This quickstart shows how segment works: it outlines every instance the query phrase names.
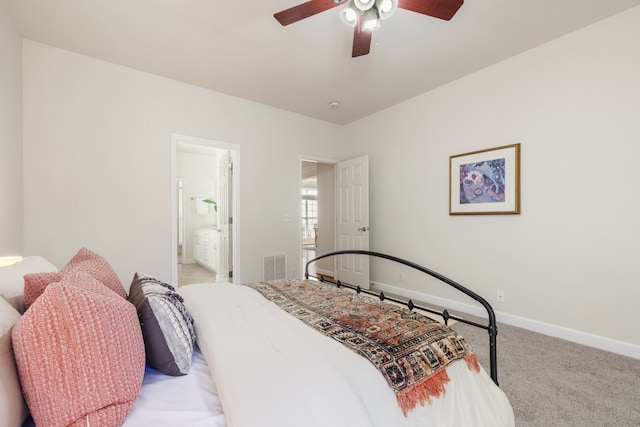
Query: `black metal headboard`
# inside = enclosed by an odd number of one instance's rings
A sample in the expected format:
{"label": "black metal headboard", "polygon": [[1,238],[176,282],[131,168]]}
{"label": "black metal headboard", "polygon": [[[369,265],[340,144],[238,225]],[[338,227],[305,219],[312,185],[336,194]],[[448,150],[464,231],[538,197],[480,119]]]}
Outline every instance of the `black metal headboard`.
{"label": "black metal headboard", "polygon": [[[497,372],[497,347],[496,349],[497,328],[494,310],[490,304],[482,297],[456,282],[440,274],[418,264],[393,256],[376,252],[360,250],[342,250],[321,255],[307,262],[305,268],[305,278],[313,277],[319,280],[336,284],[339,287],[346,287],[354,290],[359,293],[361,292],[378,297],[382,301],[387,300],[402,304],[406,304],[410,310],[417,309],[442,316],[446,324],[451,319],[483,329],[487,330],[489,335],[490,365],[490,375],[495,384],[498,385]],[[354,286],[344,282],[331,280],[324,277],[310,276],[309,271],[309,265],[321,259],[334,256],[352,254],[377,257],[393,261],[410,267],[420,271],[438,279],[461,292],[470,297],[479,303],[486,309],[488,317],[488,324],[486,325],[472,321],[450,314],[446,308],[441,312],[430,308],[417,305],[410,299],[406,301],[387,296],[382,292],[375,292],[368,289],[364,289],[359,286]]]}

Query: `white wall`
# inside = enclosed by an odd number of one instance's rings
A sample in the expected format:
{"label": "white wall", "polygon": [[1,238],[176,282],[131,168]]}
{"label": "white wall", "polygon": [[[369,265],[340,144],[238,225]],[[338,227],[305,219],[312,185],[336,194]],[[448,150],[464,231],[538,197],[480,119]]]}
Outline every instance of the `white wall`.
{"label": "white wall", "polygon": [[23,254],[22,235],[22,41],[5,11],[4,5],[0,2],[0,178],[0,256],[19,255]]}
{"label": "white wall", "polygon": [[[573,331],[628,344],[640,358],[638,254],[640,198],[638,172],[640,153],[640,6],[561,38],[348,126],[344,158],[369,153],[371,176],[371,249],[394,253],[426,265],[486,295],[504,318],[526,319]],[[448,216],[448,156],[513,143],[522,143],[522,215],[499,216]],[[382,282],[416,290],[419,286],[407,280],[400,284],[398,270],[387,274],[373,271]],[[505,303],[496,303],[496,290],[505,291]],[[440,292],[443,297],[452,298],[452,293]]]}
{"label": "white wall", "polygon": [[296,218],[299,212],[299,155],[303,153],[328,158],[337,158],[343,134],[342,127],[137,71],[29,41],[24,41],[24,246],[26,251],[44,255],[60,268],[82,245],[103,254],[112,264],[127,287],[135,271],[143,271],[167,281],[171,280],[171,166],[171,133],[190,135],[239,145],[241,166],[239,227],[242,263],[241,281],[260,281],[262,254],[286,251],[295,260],[299,253],[299,222],[282,223],[283,212]]}

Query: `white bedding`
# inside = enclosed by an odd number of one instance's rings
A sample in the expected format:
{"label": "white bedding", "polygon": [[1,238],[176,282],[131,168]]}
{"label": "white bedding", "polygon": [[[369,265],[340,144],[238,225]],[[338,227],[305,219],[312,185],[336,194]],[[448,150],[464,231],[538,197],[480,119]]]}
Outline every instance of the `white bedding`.
{"label": "white bedding", "polygon": [[[192,365],[188,374],[184,376],[169,376],[147,367],[139,397],[122,426],[123,427],[226,427],[226,420],[212,379],[206,362],[199,349],[195,347],[192,361]],[[30,416],[21,427],[36,427]]]}
{"label": "white bedding", "polygon": [[145,373],[140,395],[124,423],[122,427],[174,427],[178,426],[193,427],[223,427],[227,426],[217,393],[206,362],[199,349],[195,347],[191,366],[188,374],[184,376],[169,376],[159,372],[147,366]]}
{"label": "white bedding", "polygon": [[[482,369],[480,374],[470,371],[464,362],[456,362],[447,368],[451,382],[447,384],[445,396],[434,400],[431,405],[419,406],[405,417],[399,407],[394,394],[383,377],[369,361],[305,325],[248,287],[218,283],[189,285],[179,289],[195,321],[198,344],[209,365],[229,427],[307,427],[316,426],[320,427],[467,426],[514,426],[513,410],[505,395]],[[179,425],[199,425],[183,423]]]}

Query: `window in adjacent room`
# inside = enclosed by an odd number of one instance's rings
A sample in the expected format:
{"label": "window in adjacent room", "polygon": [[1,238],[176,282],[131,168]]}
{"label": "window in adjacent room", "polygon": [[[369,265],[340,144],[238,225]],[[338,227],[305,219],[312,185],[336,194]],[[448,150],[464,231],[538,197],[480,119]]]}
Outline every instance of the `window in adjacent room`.
{"label": "window in adjacent room", "polygon": [[315,236],[317,225],[317,214],[318,210],[317,199],[317,189],[303,188],[302,191],[301,210],[302,218],[302,240],[304,246],[315,246]]}

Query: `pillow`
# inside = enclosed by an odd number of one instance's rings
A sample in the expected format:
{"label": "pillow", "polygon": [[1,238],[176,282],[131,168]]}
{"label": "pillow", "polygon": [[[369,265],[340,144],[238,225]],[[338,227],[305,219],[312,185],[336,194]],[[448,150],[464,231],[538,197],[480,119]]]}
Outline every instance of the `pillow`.
{"label": "pillow", "polygon": [[117,275],[108,262],[100,255],[85,248],[81,248],[71,260],[60,270],[59,274],[50,274],[46,273],[38,274],[31,274],[24,277],[24,305],[26,310],[38,298],[49,284],[60,281],[64,274],[74,271],[82,271],[89,274],[101,282],[126,300],[127,294],[122,284]]}
{"label": "pillow", "polygon": [[75,270],[65,274],[60,278],[59,283],[66,286],[72,286],[101,295],[117,299],[121,297],[116,293],[90,274],[82,271]]}
{"label": "pillow", "polygon": [[0,409],[0,414],[2,414],[2,425],[8,427],[20,427],[24,421],[27,415],[27,409],[24,401],[13,354],[11,339],[11,331],[13,326],[20,318],[20,314],[4,298],[0,297]]}
{"label": "pillow", "polygon": [[4,296],[8,302],[12,304],[16,309],[20,313],[24,311],[23,302],[23,297],[24,285],[23,276],[28,273],[47,272],[58,272],[57,268],[43,257],[39,256],[29,256],[23,258],[22,261],[6,266],[0,267],[0,297]]}
{"label": "pillow", "polygon": [[74,270],[79,270],[88,273],[97,279],[109,288],[125,299],[127,298],[127,294],[119,278],[108,262],[102,256],[83,247],[76,254],[61,270],[62,274]]}
{"label": "pillow", "polygon": [[187,311],[180,296],[173,287],[154,278],[146,275],[135,273],[129,292],[129,300],[136,308],[138,313],[145,345],[147,364],[151,367],[168,375],[178,376],[187,374],[190,368],[195,334],[193,324],[193,320]]}
{"label": "pillow", "polygon": [[45,273],[33,273],[24,275],[24,292],[23,301],[25,310],[29,308],[33,303],[44,291],[49,284],[60,281],[64,275],[60,272],[47,272]]}
{"label": "pillow", "polygon": [[144,344],[135,308],[90,275],[82,272],[73,272],[64,276],[59,283],[52,283],[24,314],[14,327],[12,336],[15,356],[25,398],[36,425],[49,426],[91,425],[96,426],[120,426],[136,400],[140,390],[145,368]]}

